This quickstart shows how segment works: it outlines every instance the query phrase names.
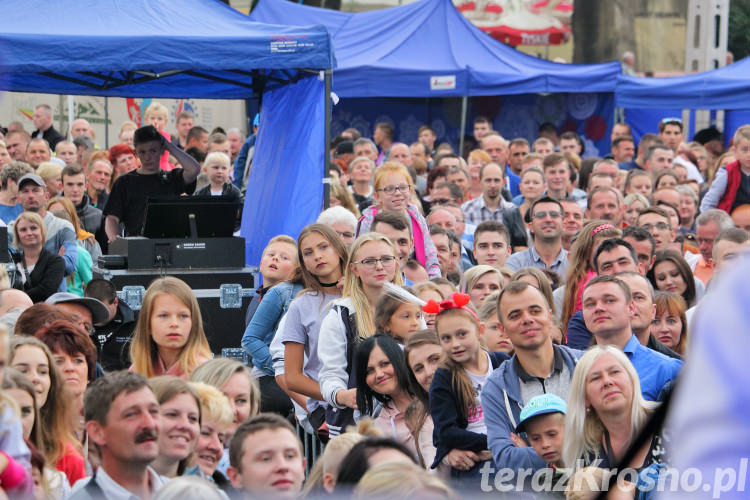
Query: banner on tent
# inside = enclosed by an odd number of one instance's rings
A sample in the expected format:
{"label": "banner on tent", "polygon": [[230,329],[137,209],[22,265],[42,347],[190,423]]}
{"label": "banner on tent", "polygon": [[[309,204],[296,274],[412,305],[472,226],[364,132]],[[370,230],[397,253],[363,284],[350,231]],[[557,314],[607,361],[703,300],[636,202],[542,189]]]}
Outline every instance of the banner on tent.
{"label": "banner on tent", "polygon": [[[610,131],[613,123],[614,96],[607,93],[498,96],[469,98],[466,134],[471,135],[473,120],[476,116],[486,116],[491,120],[495,129],[508,140],[519,137],[525,138],[531,142],[536,139],[539,126],[546,122],[554,123],[560,133],[571,130],[583,137],[586,145],[584,156],[603,156],[610,151]],[[334,137],[349,127],[357,128],[364,137],[372,137],[375,124],[379,122],[389,122],[395,127],[395,141],[409,143],[416,141],[419,127],[429,123],[437,134],[438,142],[448,142],[456,149],[459,142],[461,114],[461,98],[410,99],[406,98],[346,98],[333,108],[332,133]]]}

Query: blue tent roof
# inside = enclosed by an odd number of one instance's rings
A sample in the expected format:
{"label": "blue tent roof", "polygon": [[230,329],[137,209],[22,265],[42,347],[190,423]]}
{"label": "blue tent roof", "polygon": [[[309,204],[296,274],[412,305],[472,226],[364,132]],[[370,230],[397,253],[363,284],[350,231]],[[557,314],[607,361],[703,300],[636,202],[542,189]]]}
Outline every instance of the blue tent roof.
{"label": "blue tent roof", "polygon": [[242,98],[257,94],[265,81],[295,81],[298,68],[323,69],[333,67],[334,62],[329,35],[323,26],[287,26],[265,25],[249,21],[246,16],[217,0],[182,0],[178,2],[163,0],[86,0],[52,2],[45,0],[4,0],[0,26],[0,90],[88,95],[212,98]]}
{"label": "blue tent roof", "polygon": [[750,108],[750,57],[732,64],[715,70],[677,77],[657,78],[632,77],[619,75],[616,88],[616,106],[626,108],[670,108],[693,109],[743,109]]}
{"label": "blue tent roof", "polygon": [[[489,37],[458,12],[450,0],[422,0],[394,8],[358,13],[345,13],[301,5],[284,0],[260,0],[250,15],[251,20],[269,23],[324,24],[332,35],[337,60],[332,89],[343,97],[434,97],[521,94],[544,92],[613,92],[620,69],[619,62],[590,65],[559,64],[526,55]],[[453,77],[455,85],[449,84]]]}

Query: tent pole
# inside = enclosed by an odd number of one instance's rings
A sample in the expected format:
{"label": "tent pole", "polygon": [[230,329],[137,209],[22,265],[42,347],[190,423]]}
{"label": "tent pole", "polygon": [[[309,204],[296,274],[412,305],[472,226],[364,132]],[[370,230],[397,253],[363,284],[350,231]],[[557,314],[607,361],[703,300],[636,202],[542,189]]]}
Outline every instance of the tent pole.
{"label": "tent pole", "polygon": [[109,103],[108,98],[109,97],[105,96],[105,145],[106,149],[109,149]]}
{"label": "tent pole", "polygon": [[464,138],[466,125],[468,96],[462,96],[461,113],[460,128],[459,147],[458,155],[463,155]]}
{"label": "tent pole", "polygon": [[327,68],[324,72],[324,112],[325,116],[324,129],[324,170],[323,174],[324,192],[323,209],[329,208],[330,200],[330,164],[329,145],[331,141],[331,132],[330,128],[332,118],[331,88],[332,70]]}

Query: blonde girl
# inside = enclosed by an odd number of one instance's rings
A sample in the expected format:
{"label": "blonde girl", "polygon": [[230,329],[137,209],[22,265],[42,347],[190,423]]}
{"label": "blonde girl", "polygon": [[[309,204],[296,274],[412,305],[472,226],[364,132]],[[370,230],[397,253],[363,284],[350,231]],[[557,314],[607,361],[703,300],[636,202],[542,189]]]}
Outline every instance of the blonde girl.
{"label": "blonde girl", "polygon": [[211,352],[203,328],[201,314],[196,297],[188,285],[182,280],[172,277],[165,277],[155,280],[147,289],[134,333],[130,349],[130,356],[133,361],[130,370],[142,374],[148,378],[159,375],[174,375],[184,379],[198,366],[211,358]]}
{"label": "blonde girl", "polygon": [[431,279],[441,276],[436,248],[430,236],[426,221],[416,205],[410,202],[410,198],[415,189],[413,180],[407,169],[399,162],[386,162],[376,169],[374,180],[374,196],[376,203],[364,210],[357,229],[357,234],[362,235],[371,230],[374,217],[378,212],[383,210],[400,212],[406,217],[410,224],[414,242],[414,250],[417,260],[425,269]]}
{"label": "blonde girl", "polygon": [[488,449],[487,438],[480,397],[482,388],[492,371],[509,357],[503,353],[491,353],[484,350],[481,344],[484,328],[475,313],[468,306],[470,299],[466,294],[455,293],[440,304],[436,324],[437,333],[444,355],[444,360],[434,375],[430,390],[430,410],[435,428],[434,439],[437,451],[432,467],[436,467],[452,449],[468,450],[477,455],[476,461],[467,457],[455,463],[451,470],[451,477],[458,481],[467,481],[466,487],[478,487],[479,470],[485,462],[492,459]]}
{"label": "blonde girl", "polygon": [[356,392],[352,366],[352,356],[355,345],[362,339],[371,337],[375,332],[374,309],[387,281],[400,286],[404,283],[398,268],[398,254],[392,242],[382,234],[371,232],[358,237],[353,244],[344,275],[342,298],[335,301],[323,320],[321,325],[318,346],[318,357],[321,364],[319,379],[322,396],[331,407],[325,418],[331,434],[336,435],[353,422],[353,410],[356,406]]}

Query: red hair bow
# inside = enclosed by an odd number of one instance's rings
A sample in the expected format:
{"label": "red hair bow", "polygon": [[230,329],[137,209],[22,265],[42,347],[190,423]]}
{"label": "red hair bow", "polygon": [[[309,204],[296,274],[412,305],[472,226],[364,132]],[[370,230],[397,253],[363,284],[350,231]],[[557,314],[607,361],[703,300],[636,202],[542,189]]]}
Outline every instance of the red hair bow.
{"label": "red hair bow", "polygon": [[446,310],[453,309],[460,309],[468,311],[472,316],[477,317],[475,312],[467,306],[470,301],[470,296],[464,293],[454,292],[450,298],[443,300],[439,303],[433,299],[429,300],[426,305],[422,307],[423,312],[431,314],[438,314]]}

